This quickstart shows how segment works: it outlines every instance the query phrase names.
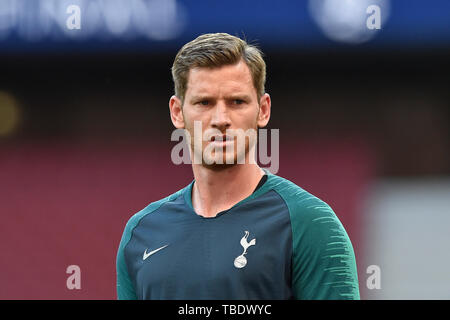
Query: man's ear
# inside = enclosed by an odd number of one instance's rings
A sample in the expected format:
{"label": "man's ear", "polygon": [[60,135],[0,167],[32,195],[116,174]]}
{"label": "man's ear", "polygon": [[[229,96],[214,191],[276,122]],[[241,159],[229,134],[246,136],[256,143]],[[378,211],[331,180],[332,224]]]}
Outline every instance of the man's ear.
{"label": "man's ear", "polygon": [[265,93],[260,99],[259,113],[258,117],[257,122],[258,127],[261,128],[265,127],[268,123],[270,118],[271,110],[271,101],[269,93]]}
{"label": "man's ear", "polygon": [[169,103],[170,115],[173,125],[178,129],[184,129],[184,120],[182,112],[182,103],[180,99],[174,95],[170,98]]}

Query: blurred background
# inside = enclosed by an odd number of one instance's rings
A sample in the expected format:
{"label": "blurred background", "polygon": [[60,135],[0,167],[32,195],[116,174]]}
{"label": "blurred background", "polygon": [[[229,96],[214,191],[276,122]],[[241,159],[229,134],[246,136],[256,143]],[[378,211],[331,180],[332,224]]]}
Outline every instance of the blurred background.
{"label": "blurred background", "polygon": [[[280,164],[277,174],[290,180],[327,202],[334,210],[348,232],[355,250],[362,299],[450,299],[450,126],[450,1],[436,0],[431,4],[418,0],[345,0],[275,1],[97,0],[0,0],[0,299],[115,299],[115,258],[123,229],[129,217],[149,204],[186,186],[193,178],[190,165],[174,165],[170,159],[172,126],[169,116],[168,101],[173,92],[170,68],[179,47],[203,33],[226,32],[244,38],[263,49],[267,65],[267,91],[272,97],[272,117],[268,128],[280,129]],[[69,290],[66,285],[68,265],[78,265],[81,270],[81,289]],[[379,267],[378,283],[370,266]]]}

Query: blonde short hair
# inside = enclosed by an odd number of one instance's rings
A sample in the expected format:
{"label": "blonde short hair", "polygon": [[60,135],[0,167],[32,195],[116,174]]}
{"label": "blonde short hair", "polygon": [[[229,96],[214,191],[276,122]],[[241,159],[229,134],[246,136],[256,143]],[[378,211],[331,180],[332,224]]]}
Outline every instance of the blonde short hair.
{"label": "blonde short hair", "polygon": [[211,68],[238,63],[240,60],[244,60],[251,72],[253,83],[259,99],[265,92],[266,66],[262,56],[262,52],[256,47],[239,38],[226,33],[209,33],[201,35],[195,39],[187,43],[180,49],[175,58],[171,71],[175,89],[175,94],[183,103],[187,87],[189,69],[199,67],[206,67]]}

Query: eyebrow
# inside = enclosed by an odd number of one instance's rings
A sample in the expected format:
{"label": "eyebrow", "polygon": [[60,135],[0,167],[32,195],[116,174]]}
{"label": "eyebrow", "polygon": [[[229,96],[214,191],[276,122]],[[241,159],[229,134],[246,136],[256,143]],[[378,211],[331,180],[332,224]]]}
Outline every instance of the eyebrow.
{"label": "eyebrow", "polygon": [[[245,94],[231,94],[225,97],[225,99],[229,100],[240,99],[248,101],[252,100],[251,99],[251,97],[249,95]],[[191,102],[195,101],[208,100],[213,100],[217,99],[213,97],[208,95],[195,95],[197,96],[193,96],[190,100]]]}
{"label": "eyebrow", "polygon": [[196,101],[205,100],[209,100],[213,99],[213,97],[206,95],[195,95],[197,96],[193,96],[190,100],[191,102]]}
{"label": "eyebrow", "polygon": [[245,94],[232,94],[225,98],[230,99],[240,99],[248,101],[252,100],[251,99],[251,97],[249,95]]}

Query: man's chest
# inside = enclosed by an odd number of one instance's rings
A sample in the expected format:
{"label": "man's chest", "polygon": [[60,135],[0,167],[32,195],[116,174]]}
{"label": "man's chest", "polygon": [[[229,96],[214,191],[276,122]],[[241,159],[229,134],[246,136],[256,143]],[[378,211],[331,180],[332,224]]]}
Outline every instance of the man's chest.
{"label": "man's chest", "polygon": [[136,293],[144,299],[235,299],[287,298],[289,294],[292,246],[291,229],[290,222],[286,215],[266,212],[258,217],[236,212],[231,215],[223,216],[218,219],[185,219],[161,221],[144,221],[134,231],[132,240],[126,250],[129,271],[136,287]]}

